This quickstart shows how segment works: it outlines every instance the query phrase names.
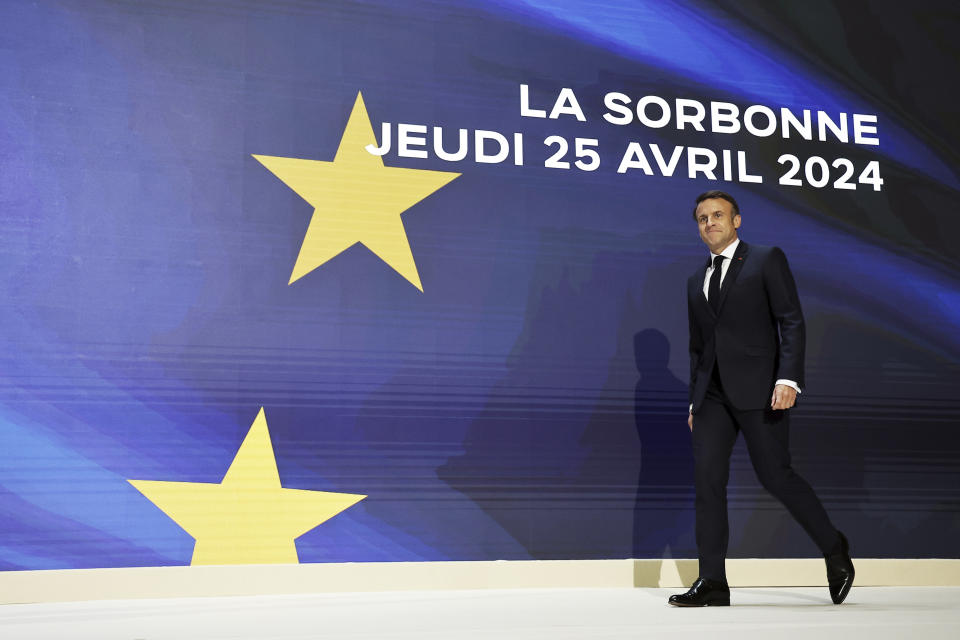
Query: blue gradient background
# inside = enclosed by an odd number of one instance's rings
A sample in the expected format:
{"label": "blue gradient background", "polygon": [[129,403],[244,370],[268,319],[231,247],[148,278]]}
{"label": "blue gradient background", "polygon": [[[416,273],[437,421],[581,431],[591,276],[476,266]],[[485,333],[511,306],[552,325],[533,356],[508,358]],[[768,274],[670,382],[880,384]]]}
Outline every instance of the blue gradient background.
{"label": "blue gradient background", "polygon": [[[602,5],[567,1],[287,2],[6,2],[0,8],[0,285],[0,570],[186,564],[193,540],[127,483],[127,479],[219,482],[261,405],[266,412],[284,487],[368,494],[368,498],[297,540],[303,562],[694,556],[689,436],[685,427],[687,377],[685,279],[706,257],[689,213],[695,194],[720,185],[738,195],[746,241],[783,247],[798,280],[808,324],[808,386],[794,415],[793,456],[861,557],[958,557],[960,462],[960,274],[952,229],[956,212],[960,134],[954,113],[958,14],[945,3],[927,3],[923,11],[895,3],[625,2]],[[250,157],[251,153],[331,160],[358,90],[373,120],[525,132],[527,167],[386,157],[388,165],[463,172],[462,176],[402,215],[425,290],[422,294],[368,251],[356,246],[292,285],[287,280],[313,209]],[[878,114],[880,147],[611,126],[600,119],[604,92]],[[731,556],[816,556],[816,549],[790,517],[759,488],[741,444],[735,451],[731,481]],[[745,150],[763,186],[615,173],[619,154],[629,140]],[[883,191],[783,188],[776,159],[784,152],[881,162]],[[553,134],[599,138],[604,165],[595,173],[543,169],[541,139]],[[518,84],[530,83],[534,105],[547,106],[561,86],[574,88],[589,119],[532,120],[519,117]]]}

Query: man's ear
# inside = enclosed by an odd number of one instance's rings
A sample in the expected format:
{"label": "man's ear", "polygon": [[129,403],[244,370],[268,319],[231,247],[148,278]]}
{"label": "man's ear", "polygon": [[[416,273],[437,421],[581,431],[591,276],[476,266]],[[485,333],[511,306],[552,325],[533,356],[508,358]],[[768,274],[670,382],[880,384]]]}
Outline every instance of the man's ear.
{"label": "man's ear", "polygon": [[740,214],[735,214],[732,220],[735,229],[739,229],[739,228],[741,224],[741,218]]}

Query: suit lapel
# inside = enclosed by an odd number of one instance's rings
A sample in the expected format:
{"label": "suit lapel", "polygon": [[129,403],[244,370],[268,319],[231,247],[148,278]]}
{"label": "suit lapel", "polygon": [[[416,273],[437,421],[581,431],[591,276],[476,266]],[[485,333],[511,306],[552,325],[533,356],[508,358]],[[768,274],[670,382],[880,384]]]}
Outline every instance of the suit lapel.
{"label": "suit lapel", "polygon": [[730,265],[721,285],[717,314],[721,313],[728,293],[734,284],[741,270],[749,252],[749,246],[741,240],[735,252]]}
{"label": "suit lapel", "polygon": [[710,258],[708,258],[705,265],[699,270],[693,284],[696,287],[693,293],[694,299],[698,300],[699,305],[705,309],[707,313],[712,316],[715,315],[712,308],[709,304],[705,295],[703,292],[703,284],[705,280],[707,270],[711,264]]}

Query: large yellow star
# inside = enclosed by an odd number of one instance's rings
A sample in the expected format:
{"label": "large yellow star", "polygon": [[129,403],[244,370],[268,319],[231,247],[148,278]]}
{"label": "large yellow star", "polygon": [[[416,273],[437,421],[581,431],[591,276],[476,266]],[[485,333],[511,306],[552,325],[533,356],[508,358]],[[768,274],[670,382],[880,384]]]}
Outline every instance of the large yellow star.
{"label": "large yellow star", "polygon": [[315,208],[289,281],[292,283],[358,242],[363,244],[419,289],[423,289],[400,214],[457,177],[460,173],[385,167],[381,157],[368,152],[364,147],[378,144],[362,98],[359,92],[333,162],[258,155],[252,156]]}
{"label": "large yellow star", "polygon": [[254,564],[299,563],[294,539],[363,499],[365,495],[336,493],[282,488],[280,482],[264,412],[262,407],[220,484],[203,483],[129,480],[132,485],[196,539],[191,564]]}

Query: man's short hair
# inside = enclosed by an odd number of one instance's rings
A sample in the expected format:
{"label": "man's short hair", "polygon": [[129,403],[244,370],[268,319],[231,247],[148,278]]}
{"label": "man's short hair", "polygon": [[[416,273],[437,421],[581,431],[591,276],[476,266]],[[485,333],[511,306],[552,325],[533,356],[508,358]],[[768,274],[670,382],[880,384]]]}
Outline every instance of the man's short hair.
{"label": "man's short hair", "polygon": [[697,196],[692,215],[695,221],[697,221],[697,209],[700,203],[705,200],[717,198],[726,200],[732,205],[733,215],[740,215],[739,208],[737,203],[733,196],[723,191],[717,190],[709,190]]}

